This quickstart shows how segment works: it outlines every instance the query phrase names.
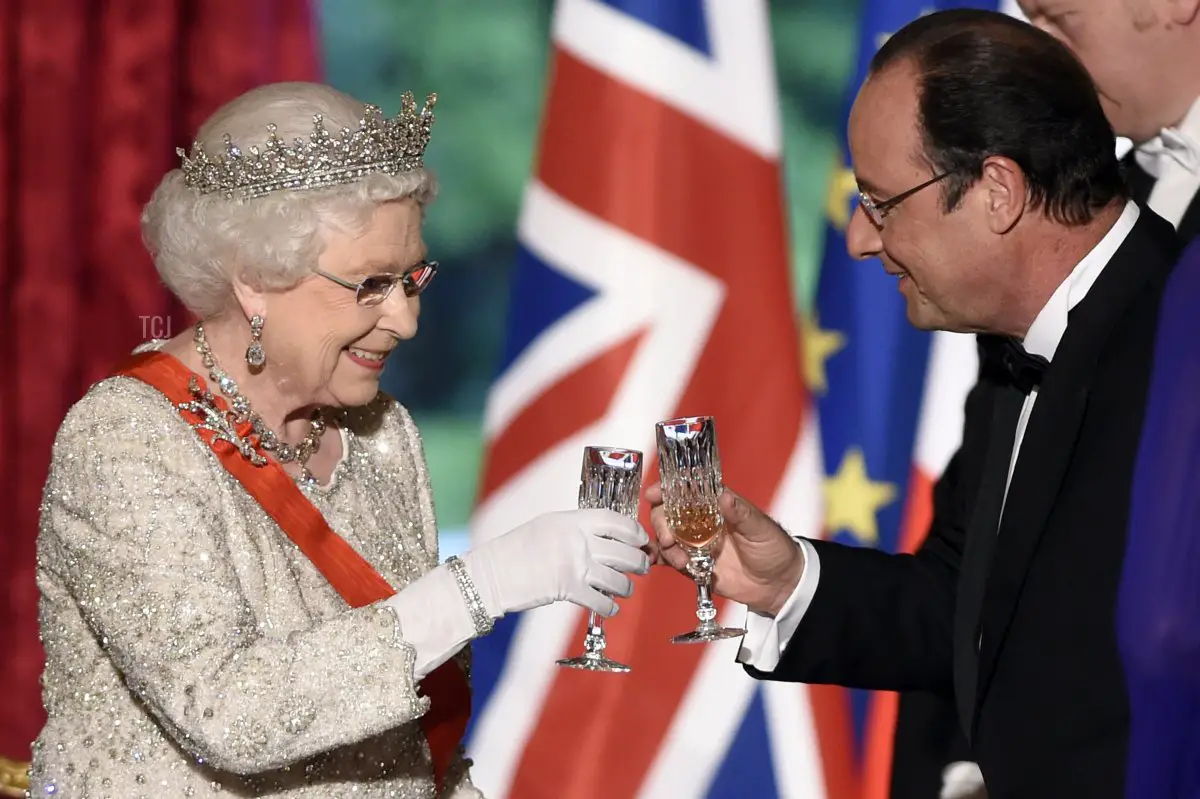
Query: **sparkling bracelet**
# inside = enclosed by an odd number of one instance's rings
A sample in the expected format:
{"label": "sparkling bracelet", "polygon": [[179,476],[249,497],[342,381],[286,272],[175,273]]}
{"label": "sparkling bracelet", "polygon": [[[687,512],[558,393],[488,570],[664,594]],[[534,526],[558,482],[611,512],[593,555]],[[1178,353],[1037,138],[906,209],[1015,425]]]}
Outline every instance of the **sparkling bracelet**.
{"label": "sparkling bracelet", "polygon": [[491,632],[494,626],[494,621],[486,609],[467,571],[465,563],[458,556],[452,556],[445,561],[456,581],[475,626],[478,636],[484,636]]}

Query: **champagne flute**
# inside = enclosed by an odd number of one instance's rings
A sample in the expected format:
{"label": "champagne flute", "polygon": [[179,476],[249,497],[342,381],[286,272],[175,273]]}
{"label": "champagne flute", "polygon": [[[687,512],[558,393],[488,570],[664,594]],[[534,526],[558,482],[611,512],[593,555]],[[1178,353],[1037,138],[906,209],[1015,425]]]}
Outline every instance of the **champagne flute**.
{"label": "champagne flute", "polygon": [[[578,501],[578,508],[599,508],[612,510],[636,519],[641,487],[643,453],[635,450],[590,446],[584,450]],[[588,629],[584,643],[584,652],[581,656],[557,660],[558,665],[583,670],[621,673],[631,671],[630,667],[605,656],[606,640],[602,616],[593,612],[589,614]]]}
{"label": "champagne flute", "polygon": [[693,631],[676,636],[671,641],[676,644],[709,642],[745,635],[745,629],[722,627],[715,622],[717,612],[711,597],[712,573],[714,562],[712,553],[724,532],[724,523],[718,503],[723,487],[714,419],[708,415],[672,419],[655,424],[665,517],[673,536],[689,555],[688,571],[697,584],[698,590],[696,613],[699,623]]}

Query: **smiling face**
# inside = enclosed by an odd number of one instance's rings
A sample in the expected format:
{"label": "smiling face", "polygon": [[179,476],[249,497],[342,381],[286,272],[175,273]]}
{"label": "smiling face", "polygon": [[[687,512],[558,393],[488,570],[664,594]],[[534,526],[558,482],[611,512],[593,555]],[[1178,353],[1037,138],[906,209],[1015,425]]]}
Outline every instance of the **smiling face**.
{"label": "smiling face", "polygon": [[[243,306],[261,306],[265,322],[262,340],[278,390],[302,404],[350,407],[366,404],[376,396],[386,357],[401,340],[411,339],[417,332],[420,298],[406,296],[403,285],[398,283],[384,302],[371,308],[358,305],[354,291],[316,273],[286,291],[257,294],[243,290]],[[378,204],[364,230],[353,234],[327,227],[322,234],[325,246],[317,265],[320,270],[355,285],[369,275],[402,274],[422,261],[427,252],[421,236],[422,215],[418,204],[412,198]],[[248,314],[258,312],[254,307],[247,307]]]}
{"label": "smiling face", "polygon": [[1074,52],[1093,78],[1105,112],[1116,133],[1140,142],[1156,136],[1160,129],[1180,121],[1200,92],[1197,51],[1200,46],[1200,27],[1196,20],[1198,3],[1191,0],[1017,0],[1023,11],[1033,24],[1056,37]]}
{"label": "smiling face", "polygon": [[[855,209],[846,234],[849,253],[859,259],[878,257],[889,274],[897,276],[906,303],[908,320],[917,328],[971,332],[988,329],[997,311],[995,307],[997,271],[994,261],[998,242],[979,218],[982,186],[971,187],[955,211],[944,212],[940,183],[935,183],[905,198],[888,212],[881,226],[876,226],[860,206]],[[852,110],[849,125],[849,148],[859,186],[878,205],[937,176],[932,167],[921,157],[922,143],[918,125],[918,87],[916,70],[905,61],[872,75],[863,85]]]}

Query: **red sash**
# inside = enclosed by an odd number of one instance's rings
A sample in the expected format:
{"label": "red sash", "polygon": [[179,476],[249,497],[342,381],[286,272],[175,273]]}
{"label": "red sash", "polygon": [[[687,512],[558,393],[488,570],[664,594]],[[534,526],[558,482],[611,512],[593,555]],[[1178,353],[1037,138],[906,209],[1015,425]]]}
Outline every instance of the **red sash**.
{"label": "red sash", "polygon": [[[269,459],[266,466],[254,466],[231,445],[214,446],[212,431],[196,427],[195,431],[213,450],[220,461],[315,566],[349,605],[356,608],[374,603],[394,595],[395,591],[379,573],[347,543],[329,527],[324,518],[277,461]],[[418,687],[431,701],[431,707],[420,720],[431,751],[434,775],[438,791],[443,789],[449,766],[465,733],[471,710],[470,690],[462,670],[451,659],[422,679]],[[157,352],[133,355],[114,374],[136,378],[156,388],[177,405],[194,399],[188,387],[190,377],[196,377],[204,387],[205,381],[172,356]],[[196,414],[181,409],[181,414],[190,422],[202,421]],[[222,412],[229,408],[221,397],[213,396]],[[245,436],[251,429],[248,422],[239,427],[239,435]]]}

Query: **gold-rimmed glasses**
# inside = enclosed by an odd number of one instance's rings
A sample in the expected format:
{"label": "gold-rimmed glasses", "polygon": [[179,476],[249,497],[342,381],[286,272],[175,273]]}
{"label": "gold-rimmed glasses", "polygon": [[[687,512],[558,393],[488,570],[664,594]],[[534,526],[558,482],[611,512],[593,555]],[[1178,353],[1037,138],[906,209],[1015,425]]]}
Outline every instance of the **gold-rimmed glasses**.
{"label": "gold-rimmed glasses", "polygon": [[937,183],[953,173],[949,171],[937,175],[924,182],[890,198],[885,201],[876,202],[870,195],[863,191],[859,191],[859,202],[869,220],[877,227],[882,227],[884,220],[891,211],[903,201],[924,189]]}

